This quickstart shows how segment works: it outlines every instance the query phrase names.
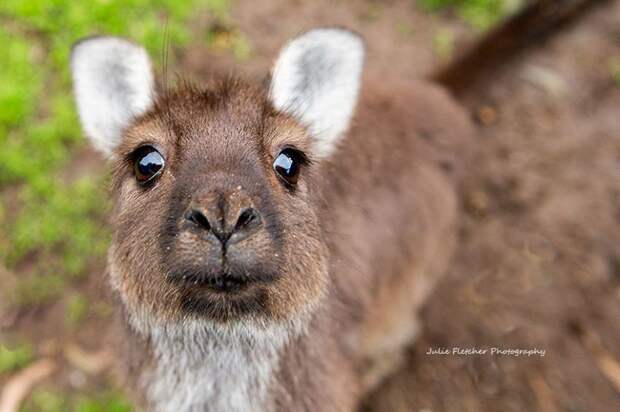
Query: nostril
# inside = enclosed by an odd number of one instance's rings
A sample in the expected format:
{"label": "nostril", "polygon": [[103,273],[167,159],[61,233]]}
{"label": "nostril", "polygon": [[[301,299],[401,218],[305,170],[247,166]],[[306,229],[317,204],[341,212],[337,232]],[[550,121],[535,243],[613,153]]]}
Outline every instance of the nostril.
{"label": "nostril", "polygon": [[259,225],[261,219],[260,215],[256,209],[252,208],[245,208],[240,214],[236,223],[235,227],[235,231],[240,231]]}
{"label": "nostril", "polygon": [[210,230],[211,226],[207,218],[204,213],[197,209],[190,209],[186,215],[186,219],[198,226],[206,230]]}

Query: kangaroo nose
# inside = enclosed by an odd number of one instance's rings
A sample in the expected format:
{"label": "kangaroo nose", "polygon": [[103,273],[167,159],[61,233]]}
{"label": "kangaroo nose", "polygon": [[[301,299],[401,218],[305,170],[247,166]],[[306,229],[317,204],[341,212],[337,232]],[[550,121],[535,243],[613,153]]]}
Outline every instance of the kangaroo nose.
{"label": "kangaroo nose", "polygon": [[251,205],[250,199],[235,197],[228,199],[222,196],[208,196],[200,202],[193,201],[185,215],[185,219],[190,222],[194,227],[207,232],[217,238],[223,246],[233,244],[245,239],[255,233],[262,224],[262,218],[259,211]]}

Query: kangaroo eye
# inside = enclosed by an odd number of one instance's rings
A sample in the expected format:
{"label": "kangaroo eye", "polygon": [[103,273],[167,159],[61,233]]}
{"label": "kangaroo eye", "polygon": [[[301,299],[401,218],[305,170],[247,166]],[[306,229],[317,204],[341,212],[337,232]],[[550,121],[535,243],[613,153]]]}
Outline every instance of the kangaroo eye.
{"label": "kangaroo eye", "polygon": [[137,148],[133,155],[134,163],[134,173],[138,182],[143,183],[149,182],[161,173],[165,165],[165,161],[163,157],[154,147],[147,145]]}
{"label": "kangaroo eye", "polygon": [[294,185],[297,183],[301,166],[304,162],[304,155],[300,151],[290,148],[284,148],[277,156],[274,161],[273,166],[274,170],[281,179],[289,185]]}

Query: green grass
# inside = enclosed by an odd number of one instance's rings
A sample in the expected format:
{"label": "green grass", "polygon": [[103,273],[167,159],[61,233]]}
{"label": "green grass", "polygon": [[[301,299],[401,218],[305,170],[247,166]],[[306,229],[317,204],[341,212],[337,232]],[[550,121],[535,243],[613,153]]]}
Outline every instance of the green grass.
{"label": "green grass", "polygon": [[480,30],[485,30],[495,24],[504,17],[519,8],[522,4],[524,0],[417,0],[420,5],[428,11],[436,11],[448,9],[453,10],[465,21],[472,26]]}
{"label": "green grass", "polygon": [[215,51],[229,52],[239,61],[243,61],[248,60],[251,56],[252,48],[248,39],[239,30],[225,26],[220,27],[213,27],[205,33],[205,41],[206,45]]}
{"label": "green grass", "polygon": [[34,392],[27,403],[21,408],[20,412],[130,412],[132,409],[129,403],[125,400],[123,396],[114,392],[108,391],[90,396],[82,395],[78,395],[72,396],[59,392],[42,389]]}
{"label": "green grass", "polygon": [[445,61],[449,60],[452,56],[454,51],[454,33],[449,29],[442,28],[436,32],[433,41],[433,46],[435,53],[440,59]]}
{"label": "green grass", "polygon": [[[12,303],[25,304],[44,302],[58,297],[68,283],[84,274],[90,262],[103,256],[110,236],[103,223],[108,208],[105,192],[106,183],[101,162],[93,161],[88,175],[75,177],[65,170],[80,155],[84,140],[78,123],[72,98],[68,62],[72,44],[82,37],[98,34],[110,34],[128,37],[145,46],[158,66],[161,62],[164,33],[168,33],[169,43],[179,48],[190,40],[188,22],[197,10],[209,10],[221,19],[228,14],[229,0],[98,0],[81,2],[69,0],[2,0],[0,4],[0,101],[0,211],[0,258],[4,267],[19,272],[21,280]],[[232,48],[242,57],[248,54],[248,45],[237,39]]]}
{"label": "green grass", "polygon": [[79,294],[68,297],[66,304],[66,319],[65,321],[68,326],[73,327],[79,326],[80,323],[87,317],[89,310],[89,303],[87,299],[83,296]]}
{"label": "green grass", "polygon": [[24,367],[32,361],[34,356],[32,349],[29,345],[23,345],[10,348],[0,343],[0,375],[18,370]]}

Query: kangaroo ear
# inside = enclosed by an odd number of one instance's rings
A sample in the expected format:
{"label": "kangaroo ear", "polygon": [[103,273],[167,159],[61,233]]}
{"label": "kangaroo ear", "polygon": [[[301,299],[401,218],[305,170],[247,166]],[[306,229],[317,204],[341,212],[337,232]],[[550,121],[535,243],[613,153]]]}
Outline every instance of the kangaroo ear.
{"label": "kangaroo ear", "polygon": [[75,98],[82,126],[94,146],[108,156],[119,143],[124,130],[136,116],[143,114],[152,106],[154,97],[154,82],[150,59],[144,49],[124,39],[113,37],[96,37],[83,40],[74,45],[71,56],[71,66]]}
{"label": "kangaroo ear", "polygon": [[270,88],[270,97],[276,109],[288,113],[297,118],[306,126],[315,140],[315,154],[321,157],[327,157],[334,149],[339,139],[348,127],[357,102],[364,57],[364,43],[359,35],[343,29],[323,28],[309,31],[293,39],[282,49],[274,68]]}

